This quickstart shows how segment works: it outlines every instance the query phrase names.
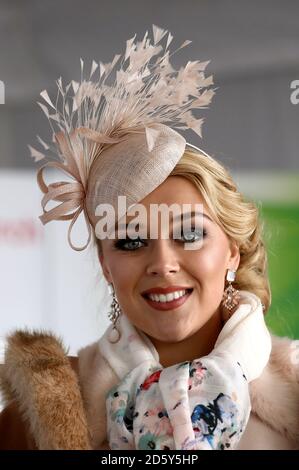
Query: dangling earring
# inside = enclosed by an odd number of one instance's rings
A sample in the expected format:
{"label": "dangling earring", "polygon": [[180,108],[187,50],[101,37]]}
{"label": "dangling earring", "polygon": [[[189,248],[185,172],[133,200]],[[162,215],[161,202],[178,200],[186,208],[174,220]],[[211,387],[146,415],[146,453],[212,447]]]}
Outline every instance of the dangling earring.
{"label": "dangling earring", "polygon": [[112,283],[109,283],[108,286],[109,292],[112,296],[112,302],[110,308],[111,309],[109,313],[108,314],[109,320],[113,322],[113,327],[110,332],[108,338],[110,343],[115,343],[119,341],[121,335],[119,330],[116,325],[117,322],[122,312],[119,304],[116,298],[115,292]]}
{"label": "dangling earring", "polygon": [[228,311],[227,319],[231,316],[232,312],[233,309],[239,304],[240,298],[239,291],[232,286],[232,282],[234,282],[236,277],[236,271],[235,271],[228,269],[226,277],[226,279],[229,283],[228,287],[224,290],[222,301],[223,305]]}

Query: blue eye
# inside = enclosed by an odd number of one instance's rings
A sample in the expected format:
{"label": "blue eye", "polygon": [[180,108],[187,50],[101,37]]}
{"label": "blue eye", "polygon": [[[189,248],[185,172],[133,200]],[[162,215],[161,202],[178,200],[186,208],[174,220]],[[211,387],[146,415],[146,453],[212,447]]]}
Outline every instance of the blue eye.
{"label": "blue eye", "polygon": [[139,238],[133,239],[131,239],[129,238],[117,240],[114,245],[117,248],[124,251],[135,251],[139,248],[141,243],[141,246],[145,246],[145,244],[143,240],[138,237]]}
{"label": "blue eye", "polygon": [[193,243],[205,237],[206,236],[206,232],[204,229],[201,231],[191,230],[191,231],[184,233],[182,230],[181,234],[181,238],[178,240],[183,241],[189,243]]}

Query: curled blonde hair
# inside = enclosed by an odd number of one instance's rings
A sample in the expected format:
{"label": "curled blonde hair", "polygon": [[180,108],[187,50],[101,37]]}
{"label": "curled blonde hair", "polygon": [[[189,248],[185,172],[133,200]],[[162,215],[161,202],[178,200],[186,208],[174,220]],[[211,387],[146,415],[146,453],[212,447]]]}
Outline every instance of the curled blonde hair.
{"label": "curled blonde hair", "polygon": [[265,312],[269,309],[271,302],[271,294],[267,270],[267,256],[265,247],[262,237],[262,227],[258,209],[254,203],[246,201],[243,196],[238,190],[229,173],[220,163],[205,154],[187,149],[169,176],[181,176],[192,182],[200,192],[206,203],[214,220],[223,230],[229,238],[237,243],[240,251],[240,262],[234,288],[251,291],[260,298],[265,307]]}

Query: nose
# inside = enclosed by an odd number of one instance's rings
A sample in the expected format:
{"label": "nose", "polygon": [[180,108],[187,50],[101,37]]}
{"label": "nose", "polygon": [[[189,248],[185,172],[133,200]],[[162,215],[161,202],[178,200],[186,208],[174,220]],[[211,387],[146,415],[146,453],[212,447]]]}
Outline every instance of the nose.
{"label": "nose", "polygon": [[152,249],[150,253],[150,260],[147,267],[146,271],[148,275],[163,276],[167,276],[176,273],[180,271],[180,266],[178,257],[175,248],[171,244],[171,240],[163,239],[157,239],[152,245]]}

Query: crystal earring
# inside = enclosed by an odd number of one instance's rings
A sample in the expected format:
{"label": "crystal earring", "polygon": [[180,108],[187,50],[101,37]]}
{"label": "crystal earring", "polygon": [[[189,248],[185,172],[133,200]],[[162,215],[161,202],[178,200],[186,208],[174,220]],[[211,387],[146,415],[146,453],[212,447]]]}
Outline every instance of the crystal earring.
{"label": "crystal earring", "polygon": [[223,305],[228,311],[228,318],[230,317],[233,309],[239,304],[240,298],[239,291],[232,286],[232,282],[234,282],[236,277],[236,271],[235,271],[228,269],[227,273],[226,278],[229,284],[224,291],[222,301]]}
{"label": "crystal earring", "polygon": [[119,330],[116,325],[120,315],[122,314],[121,309],[116,297],[116,295],[112,283],[109,283],[108,286],[109,292],[112,296],[112,302],[110,307],[111,311],[107,314],[111,322],[112,321],[113,325],[108,338],[110,343],[115,343],[119,341],[121,335]]}

